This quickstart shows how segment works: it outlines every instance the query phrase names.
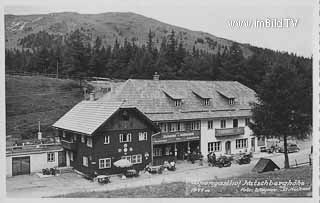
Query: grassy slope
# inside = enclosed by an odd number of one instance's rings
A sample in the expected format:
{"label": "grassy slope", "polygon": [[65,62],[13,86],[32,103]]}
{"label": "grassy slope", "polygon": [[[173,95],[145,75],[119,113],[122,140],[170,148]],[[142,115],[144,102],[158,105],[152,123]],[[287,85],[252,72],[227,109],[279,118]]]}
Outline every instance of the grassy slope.
{"label": "grassy slope", "polygon": [[[210,191],[202,192],[190,192],[195,186],[181,182],[176,182],[174,183],[165,183],[160,185],[148,186],[136,188],[113,190],[114,191],[92,192],[80,192],[66,195],[58,197],[74,198],[75,197],[94,197],[107,198],[130,197],[128,198],[137,197],[151,198],[160,197],[233,197],[257,197],[266,196],[273,197],[277,196],[282,197],[310,197],[312,193],[311,191],[285,192],[280,191],[274,192],[240,192],[241,187],[227,186],[209,187]],[[305,185],[301,187],[312,188],[312,167],[308,166],[302,167],[259,174],[249,174],[230,178],[213,180],[214,182],[231,180],[236,181],[243,180],[260,181],[268,180],[270,179],[274,181],[293,181],[297,180],[304,181]],[[190,195],[185,195],[187,191]],[[272,187],[264,187],[268,189]],[[248,187],[252,189],[256,187]]]}
{"label": "grassy slope", "polygon": [[38,120],[41,119],[41,126],[44,136],[49,135],[52,130],[48,127],[56,121],[61,116],[77,103],[82,100],[82,93],[79,87],[79,82],[68,80],[56,80],[56,79],[39,76],[10,76],[6,75],[6,135],[10,137],[6,144],[10,144],[10,141],[17,139],[17,140],[35,137],[35,133],[37,132],[38,124]]}

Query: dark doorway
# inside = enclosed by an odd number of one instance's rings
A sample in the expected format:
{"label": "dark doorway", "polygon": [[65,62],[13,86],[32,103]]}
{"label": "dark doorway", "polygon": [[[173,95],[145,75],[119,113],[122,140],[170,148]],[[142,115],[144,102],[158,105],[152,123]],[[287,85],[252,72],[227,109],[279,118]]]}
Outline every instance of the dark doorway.
{"label": "dark doorway", "polygon": [[225,146],[225,150],[226,154],[231,154],[231,142],[230,141],[226,141]]}
{"label": "dark doorway", "polygon": [[255,138],[251,138],[251,151],[254,152],[255,152]]}
{"label": "dark doorway", "polygon": [[19,175],[30,174],[30,156],[25,156],[27,157],[13,157],[12,160],[12,175],[14,176]]}
{"label": "dark doorway", "polygon": [[233,119],[233,126],[234,128],[238,127],[238,119]]}
{"label": "dark doorway", "polygon": [[66,165],[66,152],[65,151],[61,151],[59,152],[58,153],[58,167],[65,167]]}

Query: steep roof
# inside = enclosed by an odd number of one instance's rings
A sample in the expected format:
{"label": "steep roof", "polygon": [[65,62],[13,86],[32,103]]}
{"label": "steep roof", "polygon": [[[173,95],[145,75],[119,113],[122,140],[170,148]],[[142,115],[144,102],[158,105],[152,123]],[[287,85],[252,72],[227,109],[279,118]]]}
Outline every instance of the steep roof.
{"label": "steep roof", "polygon": [[[153,121],[191,119],[238,116],[247,116],[251,115],[249,102],[256,102],[255,93],[253,90],[235,81],[206,81],[172,80],[147,80],[129,79],[118,88],[102,97],[99,101],[119,101],[124,102],[122,106],[135,106],[145,114]],[[174,98],[182,99],[182,105],[178,107],[174,106]],[[204,106],[201,98],[210,98],[210,106]],[[229,105],[227,98],[236,98],[236,103],[233,105]]]}
{"label": "steep roof", "polygon": [[82,101],[75,106],[57,121],[53,125],[53,127],[59,128],[82,133],[91,135],[97,129],[110,117],[120,108],[122,102],[117,102],[95,101]]}

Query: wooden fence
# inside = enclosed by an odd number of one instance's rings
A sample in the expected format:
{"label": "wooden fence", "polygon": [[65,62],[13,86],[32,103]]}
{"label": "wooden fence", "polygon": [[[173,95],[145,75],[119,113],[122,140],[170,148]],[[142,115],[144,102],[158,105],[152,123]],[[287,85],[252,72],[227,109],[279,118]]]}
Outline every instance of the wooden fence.
{"label": "wooden fence", "polygon": [[294,164],[289,167],[297,167],[305,165],[310,165],[311,167],[312,163],[312,154],[309,154],[308,158],[309,159],[304,162],[298,162],[295,158],[295,164]]}

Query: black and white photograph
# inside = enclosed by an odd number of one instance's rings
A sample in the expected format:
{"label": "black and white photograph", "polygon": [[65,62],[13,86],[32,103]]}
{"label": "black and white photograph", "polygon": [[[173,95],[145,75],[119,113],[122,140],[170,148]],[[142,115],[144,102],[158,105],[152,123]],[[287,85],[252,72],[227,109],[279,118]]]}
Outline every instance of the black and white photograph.
{"label": "black and white photograph", "polygon": [[315,7],[320,7],[316,1],[291,0],[198,1],[192,0],[179,1],[159,0],[54,0],[50,1],[30,0],[10,0],[3,3],[4,64],[4,117],[5,153],[2,165],[6,198],[130,198],[224,198],[226,202],[230,198],[297,198],[305,202],[315,202],[315,190],[320,191],[314,177],[319,167],[318,129],[314,131],[314,114],[320,113],[313,105],[315,83],[313,68],[314,44]]}

